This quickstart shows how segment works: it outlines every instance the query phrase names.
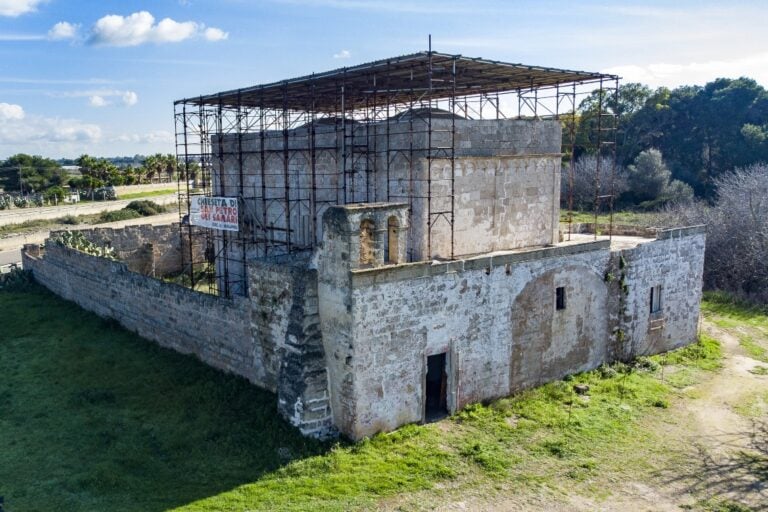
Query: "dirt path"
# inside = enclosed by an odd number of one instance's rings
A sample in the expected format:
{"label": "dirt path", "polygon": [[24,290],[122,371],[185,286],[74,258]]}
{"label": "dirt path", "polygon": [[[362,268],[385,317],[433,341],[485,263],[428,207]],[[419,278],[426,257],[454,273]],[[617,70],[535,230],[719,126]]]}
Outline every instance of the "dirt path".
{"label": "dirt path", "polygon": [[[676,400],[664,414],[649,419],[646,426],[663,445],[662,453],[653,450],[637,455],[650,469],[634,469],[634,462],[627,461],[627,470],[620,474],[603,474],[592,484],[600,498],[575,487],[522,490],[511,482],[491,490],[480,487],[470,489],[457,497],[455,493],[425,508],[442,512],[471,511],[503,512],[510,511],[584,512],[605,511],[659,512],[742,510],[737,508],[714,508],[716,503],[745,504],[754,512],[768,512],[768,415],[749,417],[736,412],[745,402],[759,394],[768,397],[768,375],[757,375],[749,371],[756,367],[768,365],[747,356],[739,344],[738,331],[724,330],[705,320],[704,331],[721,342],[724,356],[722,369],[689,388],[682,390],[683,398]],[[398,499],[383,507],[388,510],[400,510]],[[759,338],[760,343],[768,350],[768,337],[763,333]],[[432,501],[428,490],[424,495],[426,502]]]}
{"label": "dirt path", "polygon": [[768,376],[753,374],[750,370],[766,364],[746,356],[734,334],[705,321],[704,331],[721,342],[724,354],[723,367],[716,375],[686,390],[689,397],[679,402],[674,424],[658,424],[658,434],[683,448],[689,458],[689,463],[661,468],[657,482],[630,481],[619,485],[607,500],[598,502],[574,496],[563,510],[599,511],[678,511],[691,508],[696,509],[696,504],[709,499],[745,504],[755,511],[768,511],[768,465],[765,458],[768,454],[768,418],[750,418],[738,413],[737,409],[751,398],[768,392]]}
{"label": "dirt path", "polygon": [[[737,411],[756,396],[768,394],[768,376],[754,374],[750,370],[766,364],[746,356],[737,338],[733,333],[706,323],[705,332],[721,341],[725,356],[723,369],[713,378],[699,385],[697,390],[701,399],[686,401],[687,407],[694,417],[695,432],[691,433],[689,440],[701,461],[699,472],[680,479],[689,493],[715,495],[723,499],[744,503],[754,510],[768,510],[768,463],[758,457],[768,456],[768,420],[765,416],[749,417]],[[768,344],[768,340],[762,339],[763,344]]]}

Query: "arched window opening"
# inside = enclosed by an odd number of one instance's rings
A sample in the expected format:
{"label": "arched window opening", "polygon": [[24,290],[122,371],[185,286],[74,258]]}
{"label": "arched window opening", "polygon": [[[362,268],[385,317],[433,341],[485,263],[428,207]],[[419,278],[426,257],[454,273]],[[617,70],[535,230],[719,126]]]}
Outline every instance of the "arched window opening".
{"label": "arched window opening", "polygon": [[398,244],[399,224],[398,219],[394,216],[388,218],[387,230],[388,238],[385,248],[385,263],[398,263],[398,259],[399,249]]}
{"label": "arched window opening", "polygon": [[374,222],[368,219],[366,219],[361,222],[360,229],[360,265],[370,265],[374,264]]}

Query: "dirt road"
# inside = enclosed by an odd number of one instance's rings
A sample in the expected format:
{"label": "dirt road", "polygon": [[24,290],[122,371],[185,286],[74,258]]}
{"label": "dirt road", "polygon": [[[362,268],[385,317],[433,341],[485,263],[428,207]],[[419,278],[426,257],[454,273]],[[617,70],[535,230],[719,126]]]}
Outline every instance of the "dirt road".
{"label": "dirt road", "polygon": [[[0,226],[4,225],[21,223],[29,220],[44,219],[53,219],[69,215],[82,215],[99,213],[103,211],[112,211],[122,209],[129,203],[136,199],[127,199],[125,200],[107,201],[50,207],[14,209],[0,211]],[[171,204],[177,202],[177,193],[146,198],[160,205]]]}

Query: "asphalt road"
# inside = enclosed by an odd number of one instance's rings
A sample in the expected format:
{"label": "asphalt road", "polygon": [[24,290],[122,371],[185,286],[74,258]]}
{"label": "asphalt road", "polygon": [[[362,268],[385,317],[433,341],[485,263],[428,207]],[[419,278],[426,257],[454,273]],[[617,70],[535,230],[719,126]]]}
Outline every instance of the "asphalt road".
{"label": "asphalt road", "polygon": [[21,263],[21,249],[16,249],[14,250],[0,252],[0,267],[14,263]]}

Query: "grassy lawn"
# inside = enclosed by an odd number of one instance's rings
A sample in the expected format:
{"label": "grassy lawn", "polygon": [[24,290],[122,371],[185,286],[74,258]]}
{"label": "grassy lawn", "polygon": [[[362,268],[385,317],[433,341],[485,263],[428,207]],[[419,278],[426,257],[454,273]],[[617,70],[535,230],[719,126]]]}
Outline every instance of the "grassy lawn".
{"label": "grassy lawn", "polygon": [[740,345],[748,356],[761,362],[768,363],[768,349],[757,340],[768,339],[768,308],[754,306],[735,300],[726,294],[708,292],[706,296],[707,300],[702,306],[704,312],[710,314],[714,323],[721,328],[734,330],[738,337]]}
{"label": "grassy lawn", "polygon": [[[408,426],[354,445],[307,440],[277,417],[274,394],[258,390],[242,379],[213,370],[193,358],[162,349],[33,285],[23,291],[0,291],[0,494],[6,498],[6,510],[150,511],[277,510],[368,510],[396,500],[399,510],[424,510],[456,492],[514,492],[542,489],[563,493],[575,490],[599,496],[610,492],[601,476],[621,479],[631,465],[633,472],[651,471],[644,458],[648,453],[669,457],[669,446],[644,426],[650,421],[669,421],[670,403],[685,395],[681,390],[689,380],[718,368],[721,355],[717,341],[704,337],[700,343],[662,357],[644,358],[632,365],[617,364],[557,382],[486,405],[472,405],[448,420],[424,426]],[[576,395],[573,384],[589,384],[589,396]],[[685,382],[670,377],[687,371]]]}
{"label": "grassy lawn", "polygon": [[166,195],[178,193],[178,189],[175,187],[171,188],[145,192],[138,192],[123,194],[119,195],[118,199],[123,200],[132,199],[147,198]]}
{"label": "grassy lawn", "polygon": [[[653,225],[655,214],[646,212],[618,211],[613,214],[613,222],[617,225],[629,225],[647,227]],[[585,223],[587,224],[594,223],[594,212],[585,212],[573,211],[573,223]],[[600,214],[598,217],[598,224],[607,224],[611,221],[609,214]],[[568,222],[569,214],[567,210],[561,210],[560,219],[561,222]]]}

